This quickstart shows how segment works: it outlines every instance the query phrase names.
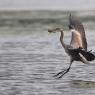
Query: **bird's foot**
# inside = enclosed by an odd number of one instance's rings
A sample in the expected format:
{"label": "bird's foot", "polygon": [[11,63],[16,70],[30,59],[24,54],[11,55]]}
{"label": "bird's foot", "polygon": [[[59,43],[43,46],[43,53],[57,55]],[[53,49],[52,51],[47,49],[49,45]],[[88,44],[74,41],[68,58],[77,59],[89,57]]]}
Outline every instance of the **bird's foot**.
{"label": "bird's foot", "polygon": [[68,72],[70,68],[66,69],[60,72],[53,76],[55,77],[59,78],[58,79],[63,77],[63,75],[64,75]]}

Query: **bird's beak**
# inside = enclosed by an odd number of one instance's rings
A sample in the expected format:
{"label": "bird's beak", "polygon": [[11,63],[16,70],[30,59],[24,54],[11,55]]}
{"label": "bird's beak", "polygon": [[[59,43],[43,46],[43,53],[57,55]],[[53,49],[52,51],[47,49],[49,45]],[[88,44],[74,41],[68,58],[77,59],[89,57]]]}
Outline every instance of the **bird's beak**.
{"label": "bird's beak", "polygon": [[50,29],[48,29],[48,32],[51,33],[53,31]]}

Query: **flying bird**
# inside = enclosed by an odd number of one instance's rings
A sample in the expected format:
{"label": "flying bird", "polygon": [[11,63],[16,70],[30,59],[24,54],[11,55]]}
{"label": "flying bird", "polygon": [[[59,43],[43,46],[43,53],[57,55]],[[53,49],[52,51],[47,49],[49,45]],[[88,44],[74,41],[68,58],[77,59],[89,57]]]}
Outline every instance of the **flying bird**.
{"label": "flying bird", "polygon": [[71,16],[71,15],[70,13],[69,20],[69,24],[68,26],[72,34],[71,41],[69,45],[65,44],[67,43],[64,43],[63,39],[64,35],[64,29],[60,28],[48,29],[48,32],[53,33],[59,32],[61,33],[60,37],[60,41],[62,45],[62,46],[67,54],[70,56],[70,64],[68,68],[64,70],[63,70],[55,75],[53,76],[60,78],[62,78],[65,73],[66,75],[67,71],[68,73],[70,69],[73,62],[76,61],[81,61],[82,63],[89,64],[89,61],[91,61],[95,59],[95,57],[94,53],[91,53],[93,52],[87,50],[87,42],[85,32],[83,25],[79,20],[75,19]]}

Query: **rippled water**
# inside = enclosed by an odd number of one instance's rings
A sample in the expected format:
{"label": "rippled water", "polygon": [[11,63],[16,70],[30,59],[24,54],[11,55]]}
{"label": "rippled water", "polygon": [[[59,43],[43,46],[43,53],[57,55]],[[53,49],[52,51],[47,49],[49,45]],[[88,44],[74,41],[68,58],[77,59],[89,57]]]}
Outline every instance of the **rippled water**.
{"label": "rippled water", "polygon": [[[61,70],[67,68],[69,64],[69,58],[64,51],[59,41],[59,34],[53,34],[49,35],[46,27],[51,27],[48,23],[44,25],[44,24],[39,25],[42,27],[36,27],[39,26],[35,21],[36,24],[28,24],[30,25],[24,27],[22,26],[18,26],[11,27],[13,26],[6,26],[0,27],[0,77],[0,95],[91,95],[95,95],[95,69],[94,71],[95,65],[95,61],[91,62],[91,64],[87,65],[84,64],[80,62],[74,62],[70,71],[70,72],[61,79],[57,79],[52,76],[57,73]],[[88,45],[88,49],[91,50],[95,51],[95,35],[94,31],[89,29],[86,33],[87,35]],[[71,32],[65,32],[65,42],[69,43],[71,34],[69,33]],[[87,22],[85,25],[86,26]]]}

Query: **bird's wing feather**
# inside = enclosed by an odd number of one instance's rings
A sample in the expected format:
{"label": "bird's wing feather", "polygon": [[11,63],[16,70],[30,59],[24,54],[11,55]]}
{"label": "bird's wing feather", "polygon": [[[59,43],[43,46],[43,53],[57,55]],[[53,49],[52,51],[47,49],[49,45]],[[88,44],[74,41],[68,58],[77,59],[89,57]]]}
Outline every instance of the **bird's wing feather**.
{"label": "bird's wing feather", "polygon": [[86,64],[89,64],[89,60],[88,62],[87,60],[80,52],[79,54],[81,58],[81,61]]}
{"label": "bird's wing feather", "polygon": [[82,41],[83,47],[86,51],[87,49],[87,43],[86,39],[85,32],[83,25],[79,20],[75,19],[71,16],[71,15],[70,13],[69,20],[69,29],[72,29],[70,28],[77,30],[80,34],[82,38]]}

